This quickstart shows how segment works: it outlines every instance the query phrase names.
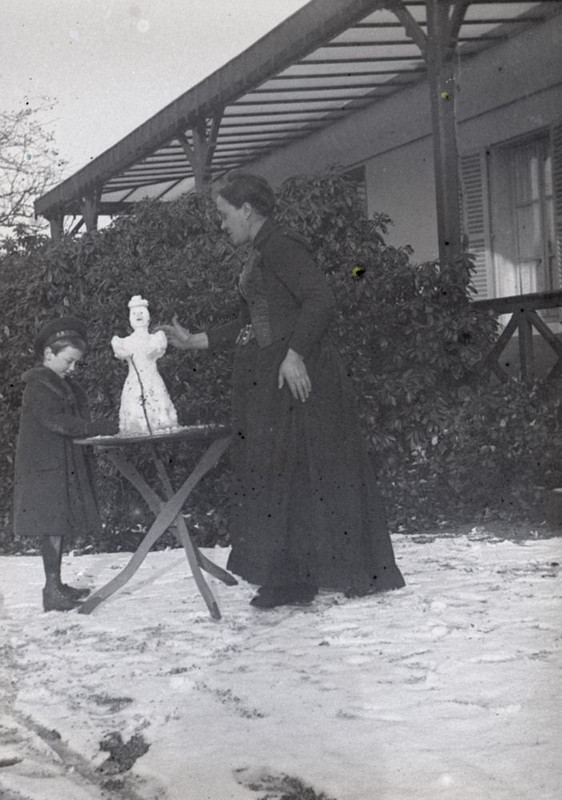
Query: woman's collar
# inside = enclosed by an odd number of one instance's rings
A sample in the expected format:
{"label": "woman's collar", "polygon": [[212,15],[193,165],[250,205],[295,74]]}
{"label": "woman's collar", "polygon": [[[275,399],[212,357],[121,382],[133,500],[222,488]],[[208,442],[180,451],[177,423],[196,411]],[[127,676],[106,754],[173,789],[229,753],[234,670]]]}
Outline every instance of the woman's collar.
{"label": "woman's collar", "polygon": [[274,225],[273,221],[269,218],[266,218],[256,234],[251,245],[255,248],[260,249],[263,244],[269,236]]}

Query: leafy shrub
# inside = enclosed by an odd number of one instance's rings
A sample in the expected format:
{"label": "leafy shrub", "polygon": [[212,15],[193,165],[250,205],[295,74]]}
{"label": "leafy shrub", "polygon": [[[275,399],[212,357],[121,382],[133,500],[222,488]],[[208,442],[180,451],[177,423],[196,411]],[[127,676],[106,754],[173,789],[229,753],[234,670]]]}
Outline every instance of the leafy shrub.
{"label": "leafy shrub", "polygon": [[[338,313],[332,329],[344,356],[365,434],[374,454],[395,528],[432,525],[440,519],[465,520],[481,514],[530,514],[536,506],[536,486],[559,485],[560,475],[555,459],[546,457],[559,437],[557,399],[513,382],[499,388],[479,367],[496,336],[496,321],[470,304],[472,264],[468,256],[442,267],[436,262],[411,264],[409,248],[392,248],[383,241],[390,221],[384,214],[367,219],[353,183],[335,173],[317,177],[288,179],[278,191],[278,220],[304,233],[338,300]],[[0,480],[8,490],[0,507],[0,547],[13,549],[10,514],[13,461],[24,370],[33,365],[32,342],[38,325],[55,314],[74,313],[88,322],[92,348],[78,377],[90,395],[94,414],[116,418],[126,366],[114,359],[109,343],[112,334],[125,335],[128,329],[128,299],[135,293],[148,298],[153,326],[175,315],[192,330],[203,330],[236,314],[236,283],[243,256],[220,233],[213,203],[205,196],[189,195],[171,203],[143,202],[102,230],[55,243],[44,237],[20,236],[6,243],[0,263],[4,317],[0,332],[0,365],[3,376],[0,457]],[[228,420],[231,354],[184,353],[170,348],[158,364],[183,424]],[[82,543],[109,550],[135,548],[150,518],[139,497],[100,454],[98,475],[107,524],[103,541]],[[202,544],[227,543],[228,464],[226,459],[194,493],[188,521]],[[196,455],[188,448],[169,445],[159,450],[176,480],[184,476]],[[152,469],[149,449],[141,445],[134,453],[142,471]],[[159,544],[174,543],[168,533]]]}
{"label": "leafy shrub", "polygon": [[[91,348],[77,377],[89,394],[94,416],[116,417],[127,367],[114,358],[109,342],[112,334],[125,335],[128,331],[128,299],[134,294],[142,294],[149,299],[152,325],[170,320],[174,314],[194,328],[222,321],[236,312],[235,280],[240,269],[239,257],[218,233],[218,224],[207,199],[190,196],[175,204],[141,203],[133,214],[120,217],[108,229],[56,243],[46,238],[23,238],[10,243],[0,265],[5,281],[3,288],[2,370],[8,376],[2,396],[4,441],[0,447],[0,476],[8,490],[2,505],[4,547],[9,547],[13,464],[22,388],[21,374],[35,363],[32,344],[38,326],[54,315],[72,313],[84,319],[88,326]],[[228,353],[211,358],[185,354],[170,348],[158,364],[183,424],[229,420],[230,358]],[[149,519],[144,504],[103,455],[98,455],[100,496],[107,521],[106,536],[97,546],[109,549],[129,549],[137,544]],[[225,536],[224,513],[225,492],[220,482],[206,481],[194,494],[193,526],[201,531],[201,541],[211,543],[216,537],[217,524],[221,538]],[[159,448],[174,478],[183,477],[196,456],[189,449],[169,446]],[[134,456],[143,471],[151,469],[151,452],[149,447],[140,446]],[[162,547],[175,541],[171,534],[159,540]],[[206,515],[209,508],[216,509],[213,521]],[[225,464],[213,474],[226,473]]]}
{"label": "leafy shrub", "polygon": [[430,456],[425,459],[431,465],[432,477],[440,487],[441,513],[450,518],[461,516],[465,519],[492,515],[506,520],[537,519],[544,509],[545,490],[561,485],[562,472],[559,451],[562,440],[560,426],[560,398],[557,390],[549,393],[539,385],[531,387],[516,381],[498,386],[480,386],[477,391],[468,392],[459,406],[451,409],[448,425],[434,443]]}
{"label": "leafy shrub", "polygon": [[562,484],[562,467],[557,448],[561,444],[558,393],[547,394],[539,385],[530,387],[515,380],[500,386],[480,365],[498,335],[495,317],[471,304],[473,263],[468,255],[442,268],[438,262],[411,264],[409,248],[390,248],[383,240],[390,221],[383,214],[367,220],[353,186],[334,174],[317,178],[291,178],[281,189],[279,216],[308,237],[339,301],[335,332],[348,368],[366,437],[371,444],[385,492],[393,527],[409,530],[434,525],[441,520],[469,522],[491,515],[519,519],[541,514],[544,489]]}

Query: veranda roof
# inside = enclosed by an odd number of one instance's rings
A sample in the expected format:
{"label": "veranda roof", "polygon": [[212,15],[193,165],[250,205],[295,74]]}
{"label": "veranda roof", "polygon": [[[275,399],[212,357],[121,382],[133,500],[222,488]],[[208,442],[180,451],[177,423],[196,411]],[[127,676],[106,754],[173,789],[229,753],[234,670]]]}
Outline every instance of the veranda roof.
{"label": "veranda roof", "polygon": [[[35,202],[35,213],[51,219],[84,214],[84,199],[94,203],[96,213],[113,214],[144,198],[172,199],[194,187],[194,154],[201,139],[215,146],[208,169],[212,176],[251,162],[299,138],[306,137],[365,106],[377,102],[424,78],[427,65],[407,20],[414,19],[427,33],[426,0],[313,0],[241,54],[200,82],[92,161]],[[515,2],[511,0],[455,0],[452,15],[466,11],[458,36],[458,50],[464,57],[491,46],[562,11],[561,2]]]}

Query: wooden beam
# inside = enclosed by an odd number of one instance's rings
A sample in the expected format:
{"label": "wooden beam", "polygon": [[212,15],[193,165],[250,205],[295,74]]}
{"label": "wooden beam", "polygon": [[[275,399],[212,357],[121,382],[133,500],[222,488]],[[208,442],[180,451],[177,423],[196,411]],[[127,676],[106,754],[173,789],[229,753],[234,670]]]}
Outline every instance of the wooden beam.
{"label": "wooden beam", "polygon": [[209,118],[215,115],[217,109],[228,105],[259,84],[299,61],[322,43],[328,41],[351,25],[384,5],[384,0],[312,0],[246,50],[182,95],[83,168],[35,201],[35,214],[49,217],[51,209],[76,205],[76,200],[95,185],[103,185],[107,180],[143,158],[177,135],[178,130],[187,130],[194,115]]}
{"label": "wooden beam", "polygon": [[394,13],[404,27],[408,36],[418,45],[426,63],[430,93],[437,215],[439,260],[444,264],[456,258],[462,252],[460,179],[455,111],[456,86],[455,59],[459,34],[470,0],[425,0],[427,34],[405,5],[404,0],[386,0],[385,7]]}
{"label": "wooden beam", "polygon": [[523,313],[518,316],[519,349],[520,359],[520,370],[522,381],[533,382],[535,375],[532,323],[527,314]]}
{"label": "wooden beam", "polygon": [[99,213],[100,190],[95,190],[82,198],[81,207],[82,215],[87,231],[89,232],[97,230],[97,225]]}
{"label": "wooden beam", "polygon": [[80,230],[84,223],[84,219],[82,216],[74,225],[69,232],[69,236],[71,237],[73,236]]}
{"label": "wooden beam", "polygon": [[207,128],[207,120],[200,118],[195,121],[192,127],[192,140],[193,144],[191,165],[193,170],[196,190],[200,191],[203,190],[207,183],[207,159],[208,151]]}
{"label": "wooden beam", "polygon": [[411,13],[401,0],[387,0],[387,8],[393,12],[402,24],[407,34],[418,46],[423,56],[425,56],[427,43],[427,35]]}
{"label": "wooden beam", "polygon": [[457,0],[453,4],[452,13],[451,11],[448,32],[448,49],[453,51],[451,54],[452,55],[457,45],[460,31],[468,8],[470,4],[471,0]]}
{"label": "wooden beam", "polygon": [[180,131],[176,136],[182,146],[193,171],[196,190],[204,190],[210,182],[211,174],[210,170],[219,132],[223,109],[222,108],[213,115],[210,126],[206,118],[198,117],[193,120],[191,130],[192,138],[191,146],[184,132]]}
{"label": "wooden beam", "polygon": [[518,311],[525,311],[533,309],[540,309],[557,308],[562,307],[562,290],[548,292],[528,293],[521,295],[513,295],[472,301],[473,306],[480,309],[491,310],[498,314],[510,313],[512,314]]}
{"label": "wooden beam", "polygon": [[[455,64],[456,40],[451,39],[450,0],[426,0],[427,16],[427,41],[426,56],[431,106],[435,178],[439,258],[442,264],[452,261],[462,253],[461,213],[461,190],[455,109],[456,95],[456,75]],[[454,24],[453,29],[458,33],[467,4],[464,0],[458,0],[453,10]]]}
{"label": "wooden beam", "polygon": [[55,242],[60,242],[64,234],[64,214],[58,209],[47,218],[50,225],[50,233],[51,239]]}

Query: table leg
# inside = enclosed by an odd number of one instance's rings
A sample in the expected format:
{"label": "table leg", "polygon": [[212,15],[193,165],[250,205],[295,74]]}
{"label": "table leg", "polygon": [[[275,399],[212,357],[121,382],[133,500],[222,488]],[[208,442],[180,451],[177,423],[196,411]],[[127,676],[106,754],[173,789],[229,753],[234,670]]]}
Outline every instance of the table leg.
{"label": "table leg", "polygon": [[[89,614],[102,602],[127,583],[139,568],[153,545],[174,522],[180,516],[184,503],[200,480],[217,462],[230,443],[230,437],[224,437],[212,443],[206,451],[192,472],[172,498],[162,505],[151,527],[130,560],[121,572],[113,579],[94,593],[78,607],[78,613]],[[149,505],[154,502],[155,493],[150,489],[151,495],[150,499],[145,497]],[[145,480],[141,478],[140,486]]]}
{"label": "table leg", "polygon": [[230,573],[209,559],[197,548],[195,548],[195,554],[199,564],[202,569],[228,586],[238,585],[237,579]]}
{"label": "table leg", "polygon": [[179,539],[183,547],[195,581],[200,593],[204,600],[209,610],[211,617],[217,620],[221,619],[219,607],[213,594],[206,582],[201,571],[196,555],[195,549],[188,532],[183,518],[180,514],[176,519],[175,523]]}
{"label": "table leg", "polygon": [[[136,468],[119,453],[110,453],[107,455],[123,475],[137,490],[145,500],[152,511],[156,515],[160,512],[163,506],[162,501],[155,491],[151,488]],[[195,547],[194,551],[199,565],[202,569],[227,585],[232,586],[237,585],[238,581],[228,572],[208,558]],[[154,454],[155,462],[161,479],[167,491],[168,499],[173,495],[173,490],[160,459]]]}
{"label": "table leg", "polygon": [[[204,579],[196,553],[199,551],[195,547],[188,532],[184,519],[181,513],[175,519],[174,524],[179,540],[183,547],[194,578],[198,588],[209,610],[211,617],[217,620],[221,618],[219,607],[211,590]],[[170,500],[174,495],[174,491],[170,480],[163,463],[159,457],[154,446],[153,451],[153,456],[154,462],[166,495]]]}
{"label": "table leg", "polygon": [[133,464],[132,464],[119,452],[106,451],[108,458],[117,468],[126,479],[130,482],[143,498],[155,516],[161,511],[163,505],[159,496],[149,485]]}
{"label": "table leg", "polygon": [[162,510],[135,552],[127,564],[119,574],[85,600],[78,608],[78,613],[89,614],[102,602],[127,583],[140,567],[153,545],[173,523],[177,515],[176,504],[171,501],[162,508]]}

